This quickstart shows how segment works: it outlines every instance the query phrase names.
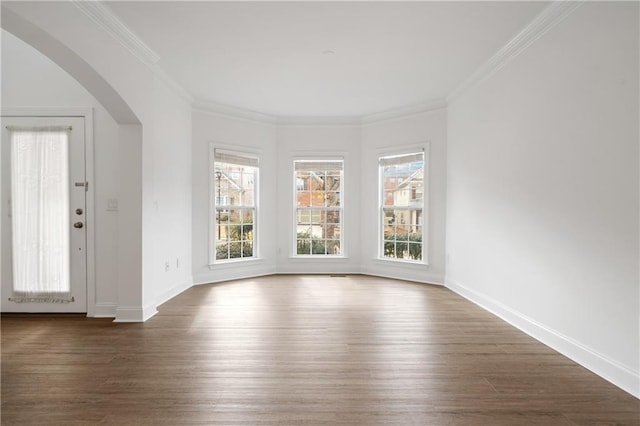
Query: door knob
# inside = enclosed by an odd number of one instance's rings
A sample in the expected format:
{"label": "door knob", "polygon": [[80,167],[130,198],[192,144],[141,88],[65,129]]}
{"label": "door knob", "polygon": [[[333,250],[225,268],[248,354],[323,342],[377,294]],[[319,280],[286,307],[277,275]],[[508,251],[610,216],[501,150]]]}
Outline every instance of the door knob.
{"label": "door knob", "polygon": [[83,228],[83,223],[81,222],[77,222],[73,224],[74,227],[80,229],[78,228]]}

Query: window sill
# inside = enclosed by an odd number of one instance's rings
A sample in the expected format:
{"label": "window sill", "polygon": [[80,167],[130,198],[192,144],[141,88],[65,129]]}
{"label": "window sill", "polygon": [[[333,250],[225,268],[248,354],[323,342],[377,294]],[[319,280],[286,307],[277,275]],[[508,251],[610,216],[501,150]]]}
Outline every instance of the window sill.
{"label": "window sill", "polygon": [[218,261],[214,263],[209,263],[209,269],[214,269],[220,267],[227,267],[240,266],[245,265],[251,263],[259,263],[265,260],[264,258],[256,257],[251,258],[235,259]]}
{"label": "window sill", "polygon": [[415,261],[400,259],[396,259],[377,257],[372,260],[383,263],[392,264],[397,264],[402,267],[410,266],[421,267],[428,267],[429,263],[426,261]]}
{"label": "window sill", "polygon": [[290,255],[289,259],[297,261],[310,261],[308,260],[315,261],[317,260],[324,261],[332,260],[337,261],[347,261],[350,259],[345,256],[323,256],[317,255],[319,256],[309,255]]}

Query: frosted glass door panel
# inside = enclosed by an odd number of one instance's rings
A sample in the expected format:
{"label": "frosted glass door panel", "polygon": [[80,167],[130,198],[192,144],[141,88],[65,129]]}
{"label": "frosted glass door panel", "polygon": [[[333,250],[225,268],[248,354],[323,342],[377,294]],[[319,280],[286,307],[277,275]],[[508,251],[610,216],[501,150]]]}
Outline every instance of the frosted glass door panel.
{"label": "frosted glass door panel", "polygon": [[69,214],[69,129],[52,129],[42,128],[24,129],[10,129],[11,135],[11,171],[13,274],[13,300],[19,302],[39,301],[52,302],[61,302],[70,301],[70,264],[69,247],[70,243]]}

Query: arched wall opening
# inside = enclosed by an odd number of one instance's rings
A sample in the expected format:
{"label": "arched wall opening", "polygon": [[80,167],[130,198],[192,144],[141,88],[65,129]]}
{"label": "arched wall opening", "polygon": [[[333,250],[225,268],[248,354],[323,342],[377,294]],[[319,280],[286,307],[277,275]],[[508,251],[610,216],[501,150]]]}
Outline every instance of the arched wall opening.
{"label": "arched wall opening", "polygon": [[[93,176],[88,176],[93,201],[94,223],[88,224],[92,234],[87,284],[89,297],[87,311],[89,316],[119,317],[118,310],[126,306],[128,315],[120,315],[120,319],[127,320],[143,319],[130,314],[132,308],[142,311],[142,123],[124,99],[101,75],[76,53],[57,39],[11,10],[2,6],[2,29],[6,31],[2,39],[3,69],[3,89],[2,96],[3,114],[10,109],[29,115],[39,115],[46,110],[48,114],[65,115],[71,110],[83,109],[91,115],[90,120],[95,123],[90,140],[94,141],[92,163],[95,163]],[[115,207],[105,206],[110,201],[115,200]]]}

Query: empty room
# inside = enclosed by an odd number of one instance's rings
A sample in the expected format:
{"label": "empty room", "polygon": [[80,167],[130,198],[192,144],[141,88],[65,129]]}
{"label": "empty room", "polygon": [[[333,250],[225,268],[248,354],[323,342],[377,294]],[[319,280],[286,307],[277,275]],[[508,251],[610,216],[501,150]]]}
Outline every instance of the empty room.
{"label": "empty room", "polygon": [[640,2],[595,1],[388,1],[1,1],[1,80],[2,136],[0,154],[1,424],[114,424],[573,425],[596,424],[640,425]]}

